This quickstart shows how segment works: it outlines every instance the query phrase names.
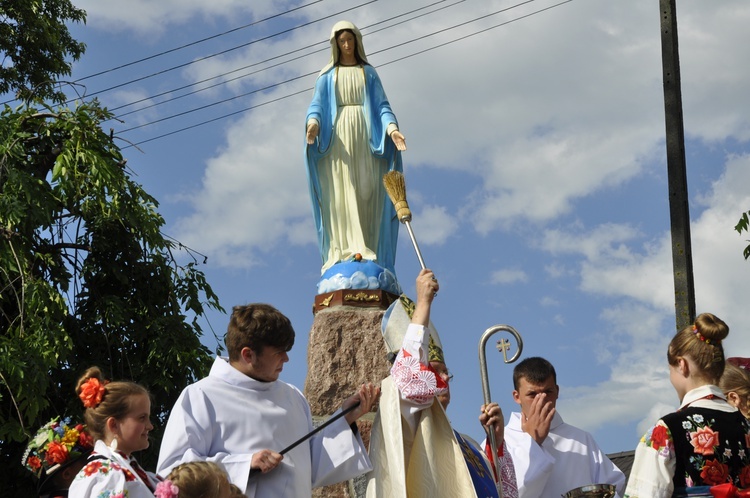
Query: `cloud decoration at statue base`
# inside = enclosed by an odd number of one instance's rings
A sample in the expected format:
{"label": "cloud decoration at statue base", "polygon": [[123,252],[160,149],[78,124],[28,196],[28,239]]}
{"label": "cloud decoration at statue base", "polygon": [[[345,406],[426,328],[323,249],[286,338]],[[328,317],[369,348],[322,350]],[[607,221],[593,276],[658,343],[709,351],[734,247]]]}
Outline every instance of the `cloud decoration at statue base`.
{"label": "cloud decoration at statue base", "polygon": [[344,289],[359,289],[382,290],[397,295],[401,295],[401,288],[394,273],[372,261],[363,260],[359,261],[355,260],[337,263],[323,273],[317,287],[318,295]]}

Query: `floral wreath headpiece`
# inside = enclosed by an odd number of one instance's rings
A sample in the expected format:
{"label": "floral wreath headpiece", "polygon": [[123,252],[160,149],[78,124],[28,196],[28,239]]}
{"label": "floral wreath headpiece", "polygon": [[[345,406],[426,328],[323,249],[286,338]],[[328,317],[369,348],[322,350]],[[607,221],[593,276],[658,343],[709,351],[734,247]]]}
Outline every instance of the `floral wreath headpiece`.
{"label": "floral wreath headpiece", "polygon": [[91,377],[80,386],[80,391],[79,396],[85,408],[95,408],[102,402],[105,392],[105,387],[108,381],[100,381],[97,378]]}
{"label": "floral wreath headpiece", "polygon": [[156,487],[154,494],[155,498],[177,498],[179,494],[179,487],[174,484],[171,480],[167,479],[166,480],[159,482]]}
{"label": "floral wreath headpiece", "polygon": [[22,465],[35,475],[40,481],[39,485],[42,486],[47,478],[66,465],[89,453],[93,450],[94,442],[83,424],[73,424],[70,418],[64,418],[61,422],[57,416],[40,428],[28,445],[22,459]]}

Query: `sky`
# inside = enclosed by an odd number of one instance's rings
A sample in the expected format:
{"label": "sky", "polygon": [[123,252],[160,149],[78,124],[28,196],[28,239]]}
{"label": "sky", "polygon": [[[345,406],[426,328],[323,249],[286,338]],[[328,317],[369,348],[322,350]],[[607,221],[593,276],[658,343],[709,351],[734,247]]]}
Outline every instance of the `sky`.
{"label": "sky", "polygon": [[[632,450],[649,425],[680,404],[669,382],[666,349],[675,327],[658,1],[545,0],[517,1],[471,0],[322,0],[318,1],[74,0],[88,15],[87,25],[72,27],[73,36],[87,44],[87,53],[75,64],[71,78],[88,98],[96,96],[119,117],[104,125],[118,136],[136,180],[158,199],[167,224],[163,231],[208,258],[201,267],[226,310],[238,304],[268,301],[290,317],[298,337],[281,378],[302,388],[307,373],[306,351],[320,266],[303,159],[304,121],[316,75],[329,59],[328,36],[335,21],[349,19],[361,29],[370,63],[377,69],[408,145],[403,157],[412,226],[427,266],[436,272],[441,288],[432,311],[454,378],[448,414],[455,428],[481,440],[483,434],[477,420],[483,399],[477,349],[482,332],[497,324],[512,325],[524,339],[523,357],[544,356],[556,366],[561,391],[558,408],[565,421],[591,432],[606,453]],[[677,10],[696,305],[697,312],[713,312],[732,329],[724,345],[727,356],[750,356],[750,316],[747,312],[750,263],[741,255],[749,237],[733,230],[742,213],[750,209],[750,69],[746,54],[750,6],[745,0],[680,0]],[[508,416],[516,407],[512,399],[512,368],[488,345],[487,358],[492,396]],[[414,297],[414,279],[421,268],[405,228],[401,227],[395,271],[405,293]],[[210,312],[204,342],[214,348],[226,327],[226,314]]]}

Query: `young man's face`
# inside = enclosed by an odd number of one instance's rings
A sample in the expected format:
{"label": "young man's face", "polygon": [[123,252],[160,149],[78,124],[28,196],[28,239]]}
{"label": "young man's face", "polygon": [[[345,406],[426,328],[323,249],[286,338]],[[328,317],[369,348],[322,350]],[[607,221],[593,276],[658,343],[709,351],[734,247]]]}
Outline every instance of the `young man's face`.
{"label": "young man's face", "polygon": [[554,379],[551,375],[542,384],[532,384],[524,377],[520,378],[518,389],[513,391],[513,395],[514,401],[520,405],[522,413],[528,416],[531,410],[531,405],[535,398],[540,395],[545,395],[545,403],[552,403],[552,407],[555,407],[559,392],[559,388],[556,384]]}
{"label": "young man's face", "polygon": [[268,346],[262,347],[261,354],[257,354],[249,348],[243,349],[243,354],[249,354],[248,361],[248,371],[246,374],[255,379],[260,381],[271,382],[277,380],[283,368],[284,363],[289,361],[288,352],[284,349]]}

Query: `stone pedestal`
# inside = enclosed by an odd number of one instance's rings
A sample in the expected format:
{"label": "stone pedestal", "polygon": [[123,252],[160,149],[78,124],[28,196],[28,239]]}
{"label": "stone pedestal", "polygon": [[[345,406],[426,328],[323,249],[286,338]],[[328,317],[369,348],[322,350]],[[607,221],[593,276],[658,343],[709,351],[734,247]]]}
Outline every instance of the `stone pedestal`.
{"label": "stone pedestal", "polygon": [[[355,392],[366,381],[377,384],[389,374],[390,365],[381,332],[381,321],[385,310],[374,308],[360,308],[344,306],[336,306],[316,313],[309,337],[308,352],[308,371],[304,391],[316,422],[323,422],[340,407],[344,400]],[[354,498],[364,495],[361,479],[347,483],[315,489],[312,495],[316,498]],[[369,448],[369,440],[374,412],[359,419],[358,424],[365,445]]]}

